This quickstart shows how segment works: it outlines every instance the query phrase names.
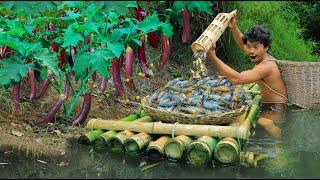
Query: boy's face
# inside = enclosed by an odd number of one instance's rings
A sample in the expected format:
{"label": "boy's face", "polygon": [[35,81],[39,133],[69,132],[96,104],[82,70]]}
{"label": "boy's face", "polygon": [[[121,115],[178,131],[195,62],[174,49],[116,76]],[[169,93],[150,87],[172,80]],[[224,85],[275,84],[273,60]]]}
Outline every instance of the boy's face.
{"label": "boy's face", "polygon": [[267,53],[268,48],[263,45],[262,43],[258,42],[253,42],[248,40],[246,45],[248,52],[247,52],[252,63],[257,63],[261,62]]}

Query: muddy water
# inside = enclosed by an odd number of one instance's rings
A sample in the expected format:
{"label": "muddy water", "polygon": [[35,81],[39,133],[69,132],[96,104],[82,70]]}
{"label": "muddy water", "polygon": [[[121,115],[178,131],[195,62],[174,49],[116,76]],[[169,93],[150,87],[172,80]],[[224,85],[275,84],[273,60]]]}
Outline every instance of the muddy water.
{"label": "muddy water", "polygon": [[258,163],[258,167],[252,168],[240,165],[227,166],[223,166],[213,162],[204,167],[195,167],[183,162],[175,162],[167,160],[159,160],[151,159],[142,155],[136,156],[128,155],[124,153],[117,154],[106,151],[98,151],[89,146],[79,145],[75,143],[72,147],[74,154],[71,158],[67,158],[40,157],[36,158],[26,157],[24,152],[5,155],[0,151],[0,178],[140,178],[144,179],[155,178],[163,178],[168,179],[175,178],[182,179],[198,178],[196,179],[219,178],[303,178],[320,178],[320,173],[319,169],[320,165],[320,111],[306,110],[298,110],[290,109],[285,118],[285,123],[277,124],[282,128],[283,138],[281,141],[275,141],[261,128],[257,126],[255,129],[255,135],[251,137],[246,148],[248,151],[268,153],[269,158]]}

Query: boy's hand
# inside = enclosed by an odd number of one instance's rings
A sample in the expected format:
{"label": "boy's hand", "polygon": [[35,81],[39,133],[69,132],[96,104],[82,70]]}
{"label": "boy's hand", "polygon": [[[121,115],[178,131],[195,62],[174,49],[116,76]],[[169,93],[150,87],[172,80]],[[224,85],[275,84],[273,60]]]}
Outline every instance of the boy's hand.
{"label": "boy's hand", "polygon": [[231,19],[228,25],[228,27],[233,28],[237,26],[237,13],[235,13],[233,17]]}
{"label": "boy's hand", "polygon": [[215,51],[216,47],[216,43],[214,43],[210,49],[209,49],[207,53],[207,57],[210,59],[212,59],[216,58],[216,52]]}

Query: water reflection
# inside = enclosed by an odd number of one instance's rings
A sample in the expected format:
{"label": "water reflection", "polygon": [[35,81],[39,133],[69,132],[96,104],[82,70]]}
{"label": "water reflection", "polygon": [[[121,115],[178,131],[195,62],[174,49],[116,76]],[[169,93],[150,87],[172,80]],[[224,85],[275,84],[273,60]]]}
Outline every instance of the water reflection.
{"label": "water reflection", "polygon": [[25,157],[25,152],[13,155],[0,156],[0,162],[10,164],[0,165],[0,178],[108,178],[112,179],[119,178],[151,179],[155,178],[172,179],[176,178],[181,179],[193,179],[234,178],[238,179],[247,178],[318,178],[320,175],[318,168],[320,164],[320,144],[319,140],[320,134],[320,111],[315,111],[311,110],[307,111],[289,110],[285,118],[285,124],[279,124],[282,130],[283,137],[281,141],[277,141],[271,138],[267,132],[257,126],[255,129],[255,135],[251,137],[245,150],[251,151],[257,153],[267,153],[270,157],[259,163],[257,168],[251,168],[239,165],[227,166],[222,166],[213,161],[209,165],[201,167],[195,167],[183,161],[179,162],[170,161],[165,159],[153,159],[140,154],[135,156],[122,153],[111,153],[106,150],[96,150],[89,146],[75,144],[71,147],[74,154],[70,157],[43,157],[37,158]]}
{"label": "water reflection", "polygon": [[320,127],[320,111],[295,109],[289,109],[288,113],[284,116],[284,121],[279,121],[276,125],[281,128],[282,133],[282,137],[281,141],[277,141],[271,138],[267,132],[258,127],[255,129],[256,135],[250,139],[248,149],[258,152],[267,152],[270,158],[261,165],[263,169],[277,177],[306,178],[315,178],[320,176],[320,174],[317,168],[320,164],[319,155],[320,141],[318,140],[320,136],[320,131],[318,131]]}

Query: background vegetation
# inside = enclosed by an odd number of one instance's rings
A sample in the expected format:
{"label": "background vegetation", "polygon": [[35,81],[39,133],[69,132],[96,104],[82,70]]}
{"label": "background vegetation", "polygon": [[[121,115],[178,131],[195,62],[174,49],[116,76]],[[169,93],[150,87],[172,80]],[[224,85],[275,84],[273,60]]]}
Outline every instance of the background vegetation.
{"label": "background vegetation", "polygon": [[[231,12],[233,9],[237,9],[238,21],[238,25],[242,33],[254,25],[261,25],[267,28],[271,34],[273,41],[271,46],[270,53],[272,55],[277,59],[281,60],[304,61],[320,61],[319,54],[316,54],[317,45],[316,38],[311,39],[307,37],[318,37],[316,35],[307,34],[316,31],[306,28],[310,28],[319,16],[315,16],[319,11],[309,9],[306,4],[313,7],[312,3],[307,3],[287,1],[236,1],[234,2],[225,2],[224,6],[227,12]],[[234,68],[241,70],[252,66],[246,54],[241,51],[234,42],[230,29],[226,29],[224,36],[220,41],[222,47],[220,53],[225,61],[231,63]],[[319,3],[315,3],[316,7],[319,7]]]}

